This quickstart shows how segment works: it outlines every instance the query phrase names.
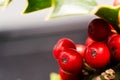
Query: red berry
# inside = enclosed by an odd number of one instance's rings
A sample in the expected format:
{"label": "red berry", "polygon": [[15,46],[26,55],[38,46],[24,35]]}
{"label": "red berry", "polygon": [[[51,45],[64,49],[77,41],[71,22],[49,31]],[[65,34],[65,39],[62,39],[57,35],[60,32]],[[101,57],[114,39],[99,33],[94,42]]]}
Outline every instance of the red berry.
{"label": "red berry", "polygon": [[60,56],[58,60],[58,62],[61,68],[65,71],[73,74],[73,73],[76,74],[80,72],[81,72],[83,63],[81,55],[75,50],[73,49],[67,49],[63,51],[62,51]]}
{"label": "red berry", "polygon": [[84,55],[86,63],[93,68],[97,69],[105,67],[109,62],[110,60],[110,55],[108,47],[102,42],[94,42],[88,46],[87,47],[85,51],[85,57]]}
{"label": "red berry", "polygon": [[75,43],[70,39],[68,38],[61,38],[61,40],[60,38],[54,47],[53,50],[53,54],[56,59],[58,59],[61,51],[65,50],[66,49],[71,48],[76,49]]}
{"label": "red berry", "polygon": [[97,18],[93,20],[92,20],[89,25],[88,28],[88,36],[92,38],[93,40],[98,41],[103,41],[107,39],[111,32],[110,26],[107,22],[102,19],[98,18]]}
{"label": "red berry", "polygon": [[115,36],[119,34],[113,33],[112,33],[108,38],[107,43],[108,45],[108,42]]}
{"label": "red berry", "polygon": [[113,5],[116,6],[120,5],[120,0],[114,0]]}
{"label": "red berry", "polygon": [[84,51],[85,53],[86,46],[82,44],[76,44],[76,49],[78,53],[82,56],[83,59],[84,57]]}
{"label": "red berry", "polygon": [[88,36],[85,42],[86,46],[87,46],[92,43],[96,41],[93,40],[89,37]]}
{"label": "red berry", "polygon": [[109,24],[111,30],[111,34],[110,35],[114,33],[118,33],[117,32],[112,25]]}
{"label": "red berry", "polygon": [[77,74],[71,74],[61,69],[59,71],[60,77],[61,79],[59,80],[80,80],[79,75],[80,74],[75,75]]}
{"label": "red berry", "polygon": [[108,46],[110,49],[111,54],[114,59],[120,61],[120,34],[113,34],[115,35],[111,35],[108,41]]}
{"label": "red berry", "polygon": [[109,24],[111,30],[115,30],[113,26]]}

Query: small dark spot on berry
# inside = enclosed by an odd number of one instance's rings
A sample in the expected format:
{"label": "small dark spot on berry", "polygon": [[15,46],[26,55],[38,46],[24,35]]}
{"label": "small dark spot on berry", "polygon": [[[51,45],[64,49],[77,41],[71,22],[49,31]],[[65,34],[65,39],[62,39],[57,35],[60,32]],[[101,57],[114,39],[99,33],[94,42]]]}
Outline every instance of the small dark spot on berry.
{"label": "small dark spot on berry", "polygon": [[68,61],[64,56],[62,59],[63,64],[66,64]]}
{"label": "small dark spot on berry", "polygon": [[91,53],[92,57],[96,57],[97,53],[95,50],[92,50]]}

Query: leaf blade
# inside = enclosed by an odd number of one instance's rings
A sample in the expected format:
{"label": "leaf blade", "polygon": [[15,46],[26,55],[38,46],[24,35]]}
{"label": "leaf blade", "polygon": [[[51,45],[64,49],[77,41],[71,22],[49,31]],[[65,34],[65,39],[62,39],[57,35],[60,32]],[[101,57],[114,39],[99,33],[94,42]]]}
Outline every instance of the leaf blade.
{"label": "leaf blade", "polygon": [[52,4],[53,10],[50,16],[49,17],[51,18],[65,16],[69,15],[82,14],[87,14],[93,10],[97,5],[97,2],[94,0],[52,0]]}
{"label": "leaf blade", "polygon": [[28,13],[40,10],[50,7],[51,7],[51,0],[27,0],[27,5],[24,11],[22,12],[24,13]]}
{"label": "leaf blade", "polygon": [[53,71],[50,75],[50,80],[60,80],[60,75],[54,72]]}
{"label": "leaf blade", "polygon": [[13,1],[11,0],[5,0],[1,2],[0,1],[0,6],[6,7]]}
{"label": "leaf blade", "polygon": [[120,19],[119,21],[120,17],[119,19],[120,13],[119,15],[120,7],[120,6],[100,6],[94,14],[99,17],[105,20],[111,24],[115,29],[117,32],[118,33],[120,33]]}

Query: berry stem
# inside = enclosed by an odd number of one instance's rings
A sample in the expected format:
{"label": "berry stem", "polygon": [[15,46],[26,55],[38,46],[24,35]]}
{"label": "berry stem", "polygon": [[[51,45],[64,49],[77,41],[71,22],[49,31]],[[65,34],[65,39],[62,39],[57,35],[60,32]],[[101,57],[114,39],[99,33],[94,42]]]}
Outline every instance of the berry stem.
{"label": "berry stem", "polygon": [[118,33],[120,33],[120,26],[118,25],[116,25],[112,24],[112,25],[117,32]]}
{"label": "berry stem", "polygon": [[[120,75],[119,77],[120,73],[120,63],[118,63],[118,64],[114,66],[111,68],[107,69],[99,75],[95,77],[94,76],[92,80],[120,80]],[[93,73],[92,75],[94,75]]]}
{"label": "berry stem", "polygon": [[115,72],[115,77],[116,75],[115,80],[120,80],[120,63],[117,64],[117,65],[112,68]]}

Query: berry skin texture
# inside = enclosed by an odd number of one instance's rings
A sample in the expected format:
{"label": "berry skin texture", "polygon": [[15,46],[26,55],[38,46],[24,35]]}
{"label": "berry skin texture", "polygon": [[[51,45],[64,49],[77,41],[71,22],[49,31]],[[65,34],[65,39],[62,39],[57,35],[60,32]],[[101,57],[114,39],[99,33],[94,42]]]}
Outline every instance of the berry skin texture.
{"label": "berry skin texture", "polygon": [[54,55],[55,59],[58,59],[61,52],[62,51],[66,49],[71,48],[76,49],[75,43],[70,39],[68,38],[62,38],[60,39],[59,39],[57,43],[55,45],[53,49],[53,57]]}
{"label": "berry skin texture", "polygon": [[78,53],[82,56],[83,59],[84,57],[84,51],[85,53],[86,46],[82,44],[76,44],[76,49]]}
{"label": "berry skin texture", "polygon": [[105,67],[109,62],[110,60],[110,53],[108,47],[102,42],[95,42],[93,43],[88,46],[87,47],[85,51],[85,60],[88,65],[93,68],[98,69]]}
{"label": "berry skin texture", "polygon": [[58,65],[59,63],[60,68],[69,73],[76,74],[80,73],[81,72],[83,63],[81,55],[75,50],[73,49],[67,49],[64,51],[62,51],[60,56],[58,60]]}
{"label": "berry skin texture", "polygon": [[115,34],[111,35],[108,41],[108,46],[109,48],[113,59],[120,61],[120,34]]}
{"label": "berry skin texture", "polygon": [[72,74],[69,73],[65,71],[60,68],[59,72],[60,76],[61,79],[59,80],[80,80],[79,74],[76,75]]}
{"label": "berry skin texture", "polygon": [[88,36],[85,42],[86,47],[87,46],[92,43],[96,41],[93,40],[89,37]]}
{"label": "berry skin texture", "polygon": [[97,18],[93,20],[89,23],[88,30],[88,36],[94,40],[95,41],[102,41],[106,40],[111,33],[110,25],[105,21],[103,19]]}
{"label": "berry skin texture", "polygon": [[115,33],[113,33],[108,37],[107,44],[108,44],[113,37],[119,35]]}

